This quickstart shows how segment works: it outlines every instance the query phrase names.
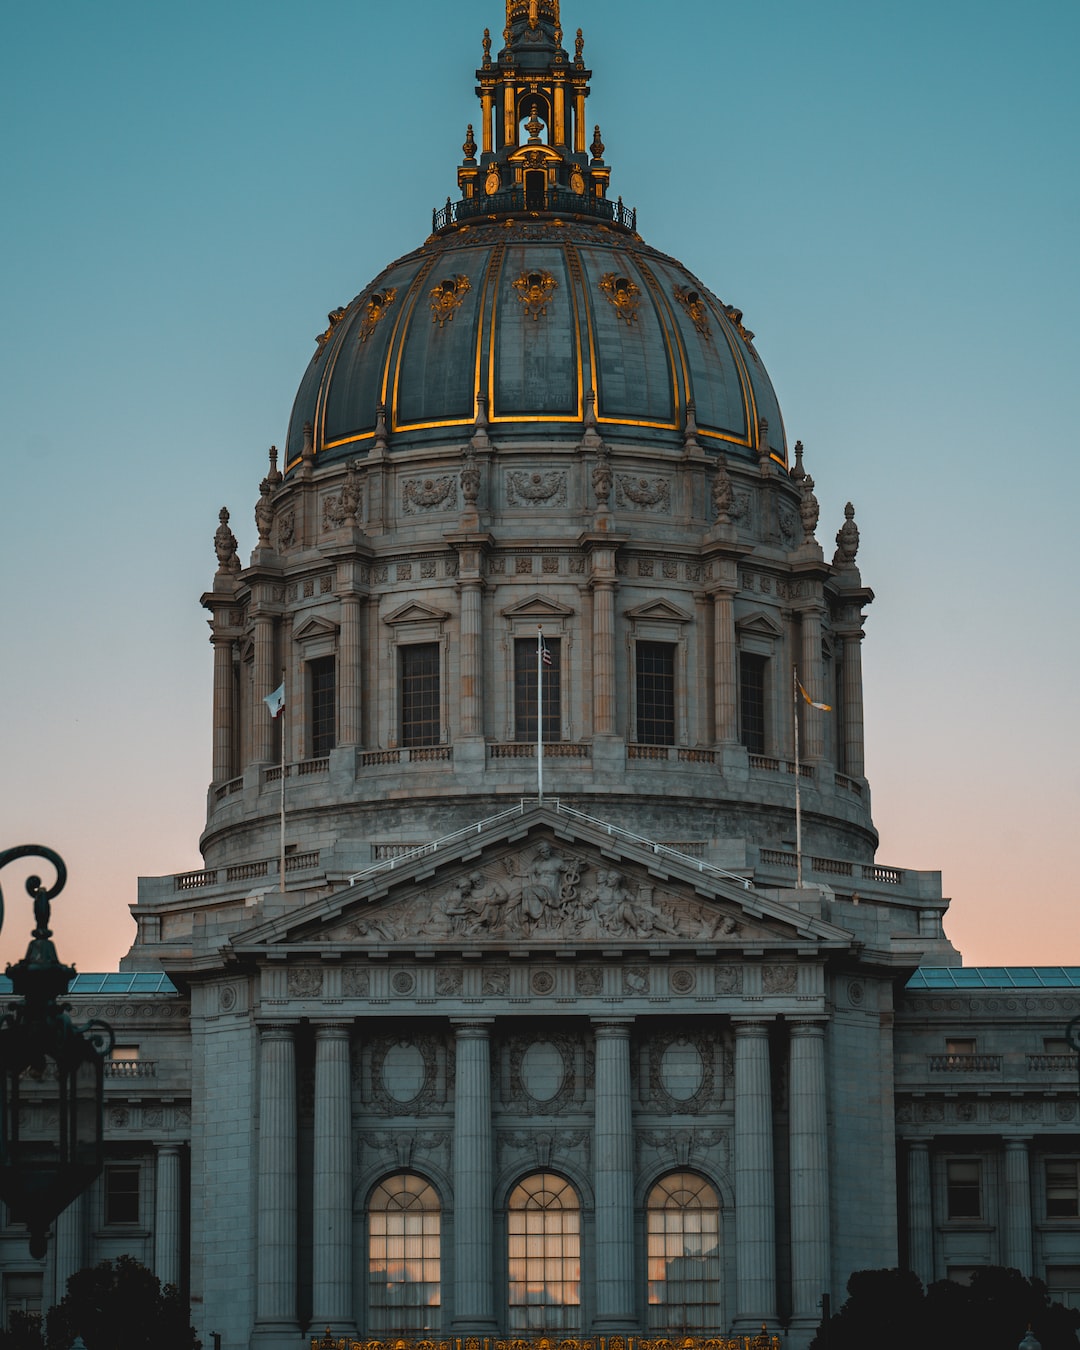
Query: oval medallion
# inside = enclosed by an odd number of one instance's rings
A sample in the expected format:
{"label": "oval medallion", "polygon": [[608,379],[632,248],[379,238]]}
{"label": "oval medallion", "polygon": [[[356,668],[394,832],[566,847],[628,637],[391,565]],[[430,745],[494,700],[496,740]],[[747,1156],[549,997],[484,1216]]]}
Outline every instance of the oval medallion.
{"label": "oval medallion", "polygon": [[697,1046],[683,1040],[670,1044],[663,1054],[661,1065],[661,1080],[664,1088],[675,1101],[687,1101],[700,1090],[704,1077],[704,1067]]}
{"label": "oval medallion", "polygon": [[423,1055],[416,1045],[406,1042],[391,1046],[384,1058],[382,1068],[383,1088],[391,1098],[402,1103],[413,1100],[420,1092],[425,1083],[425,1068]]}
{"label": "oval medallion", "polygon": [[565,1067],[561,1053],[555,1045],[546,1041],[538,1041],[529,1046],[522,1058],[521,1067],[522,1083],[529,1095],[538,1102],[547,1102],[556,1096],[561,1089],[565,1072]]}

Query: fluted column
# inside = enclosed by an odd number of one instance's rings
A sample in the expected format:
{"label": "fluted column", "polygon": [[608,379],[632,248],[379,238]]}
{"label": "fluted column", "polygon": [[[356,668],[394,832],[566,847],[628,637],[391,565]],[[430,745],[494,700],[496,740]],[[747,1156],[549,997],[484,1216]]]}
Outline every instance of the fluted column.
{"label": "fluted column", "polygon": [[864,725],[861,641],[863,634],[861,630],[843,635],[841,678],[842,696],[843,771],[851,777],[863,777],[865,772],[864,743]]}
{"label": "fluted column", "polygon": [[615,663],[614,656],[614,581],[605,578],[593,580],[593,730],[595,735],[614,735],[616,728]]}
{"label": "fluted column", "polygon": [[454,1326],[486,1331],[495,1327],[492,1263],[493,1259],[493,1147],[491,1117],[491,1084],[489,1027],[482,1022],[457,1023],[454,1137],[455,1307]]}
{"label": "fluted column", "polygon": [[924,1139],[909,1139],[907,1143],[907,1192],[909,1263],[910,1269],[927,1285],[935,1279],[934,1258],[931,1171],[929,1153],[929,1141]]}
{"label": "fluted column", "polygon": [[460,696],[461,734],[465,737],[480,737],[483,733],[482,625],[482,581],[469,579],[460,582]]}
{"label": "fluted column", "polygon": [[154,1272],[163,1285],[168,1284],[179,1286],[181,1273],[181,1158],[179,1146],[171,1145],[158,1145],[156,1157],[154,1251]]}
{"label": "fluted column", "polygon": [[59,1303],[66,1293],[68,1278],[87,1264],[84,1236],[85,1226],[84,1198],[81,1194],[57,1216],[55,1227],[54,1260],[54,1291],[51,1303]]}
{"label": "fluted column", "polygon": [[1005,1264],[1030,1278],[1033,1273],[1031,1227],[1032,1212],[1029,1167],[1029,1137],[1006,1137],[1005,1142]]}
{"label": "fluted column", "polygon": [[736,1265],[736,1326],[757,1331],[762,1321],[776,1322],[775,1194],[774,1186],[769,1035],[767,1023],[735,1021],[735,1169]]}
{"label": "fluted column", "polygon": [[251,743],[255,761],[262,763],[271,761],[274,757],[273,748],[273,721],[263,700],[277,687],[281,679],[275,679],[274,650],[274,619],[271,614],[257,613],[254,620],[254,689],[252,701],[252,730]]}
{"label": "fluted column", "polygon": [[354,1328],[352,1289],[352,1194],[350,1084],[350,1029],[348,1024],[320,1024],[315,1029],[315,1068],[312,1262],[313,1266],[313,1325],[322,1329],[329,1325],[337,1337]]}
{"label": "fluted column", "polygon": [[212,777],[215,782],[231,779],[236,773],[234,750],[235,743],[236,691],[233,667],[234,641],[230,638],[215,634],[211,639],[214,653],[212,726],[213,730],[213,756]]}
{"label": "fluted column", "polygon": [[790,1029],[789,1117],[792,1297],[792,1318],[806,1327],[816,1327],[820,1319],[820,1297],[830,1286],[830,1223],[826,1080],[824,1047],[825,1029],[819,1022],[794,1022]]}
{"label": "fluted column", "polygon": [[734,742],[738,740],[738,658],[734,619],[733,597],[730,593],[717,591],[713,596],[714,620],[714,679],[715,741],[720,742]]}
{"label": "fluted column", "polygon": [[635,1317],[633,1245],[633,1143],[630,1071],[630,1027],[628,1023],[595,1023],[595,1079],[594,1174],[596,1229],[596,1327],[623,1330],[633,1325]]}
{"label": "fluted column", "polygon": [[[823,685],[823,663],[821,653],[821,613],[816,609],[808,609],[801,612],[802,634],[802,650],[799,668],[799,678],[810,698],[819,702],[828,702]],[[824,756],[823,713],[801,699],[799,703],[803,717],[802,726],[803,730],[801,743],[802,757],[808,760],[821,760]]]}
{"label": "fluted column", "polygon": [[353,747],[361,744],[361,665],[362,657],[361,634],[361,599],[353,594],[343,594],[341,600],[341,614],[338,693],[339,721],[336,740],[340,747]]}
{"label": "fluted column", "polygon": [[264,1025],[260,1042],[256,1323],[253,1340],[264,1345],[292,1344],[299,1331],[297,1319],[297,1121],[295,1033],[291,1025]]}

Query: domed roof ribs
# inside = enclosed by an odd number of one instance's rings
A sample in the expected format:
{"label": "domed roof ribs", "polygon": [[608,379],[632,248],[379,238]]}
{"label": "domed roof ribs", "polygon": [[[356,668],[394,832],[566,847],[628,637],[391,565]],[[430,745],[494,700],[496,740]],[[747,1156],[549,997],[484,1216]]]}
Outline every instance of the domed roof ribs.
{"label": "domed roof ribs", "polygon": [[507,0],[503,47],[493,61],[490,29],[484,30],[482,66],[476,71],[476,93],[480,101],[479,146],[470,123],[463,144],[464,157],[457,174],[461,198],[433,211],[433,230],[436,234],[476,217],[553,214],[595,217],[635,232],[637,213],[607,200],[610,172],[602,157],[604,148],[597,127],[589,150],[586,146],[587,121],[585,107],[591,73],[584,65],[582,32],[577,29],[572,60],[564,47],[558,0]]}

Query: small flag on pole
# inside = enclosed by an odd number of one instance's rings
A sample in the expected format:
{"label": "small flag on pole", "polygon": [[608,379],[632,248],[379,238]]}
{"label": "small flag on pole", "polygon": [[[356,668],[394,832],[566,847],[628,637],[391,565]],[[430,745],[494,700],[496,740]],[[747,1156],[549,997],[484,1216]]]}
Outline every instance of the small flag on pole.
{"label": "small flag on pole", "polygon": [[538,630],[540,650],[540,658],[543,665],[548,666],[552,666],[552,656],[547,646],[543,635],[542,630]]}
{"label": "small flag on pole", "polygon": [[832,711],[831,705],[814,701],[810,698],[801,682],[797,681],[798,688],[807,704],[822,711]]}
{"label": "small flag on pole", "polygon": [[264,697],[264,701],[268,708],[272,717],[275,718],[284,711],[285,705],[285,685],[283,681],[279,687],[269,695]]}

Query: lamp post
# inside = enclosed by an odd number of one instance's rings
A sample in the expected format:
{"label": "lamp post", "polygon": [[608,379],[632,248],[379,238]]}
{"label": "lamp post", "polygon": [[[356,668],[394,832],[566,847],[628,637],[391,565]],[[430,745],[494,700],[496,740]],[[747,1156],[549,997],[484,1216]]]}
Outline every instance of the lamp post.
{"label": "lamp post", "polygon": [[[33,899],[35,926],[25,958],[6,969],[16,998],[0,1016],[0,1196],[9,1207],[11,1219],[29,1228],[31,1255],[44,1256],[48,1226],[102,1172],[103,1156],[104,1060],[113,1047],[113,1030],[97,1018],[77,1027],[69,1015],[71,1006],[61,1001],[77,971],[60,963],[49,926],[51,901],[66,883],[66,867],[59,855],[44,846],[23,845],[0,852],[0,868],[22,857],[43,858],[55,868],[57,878],[50,889],[36,876],[28,877],[25,888]],[[3,898],[0,892],[0,928],[3,921]]]}

